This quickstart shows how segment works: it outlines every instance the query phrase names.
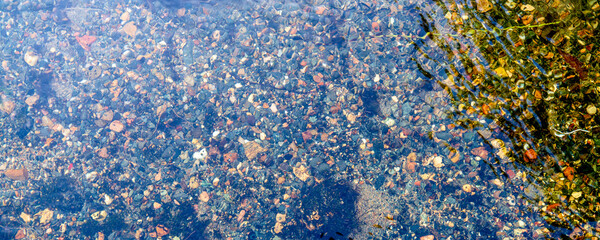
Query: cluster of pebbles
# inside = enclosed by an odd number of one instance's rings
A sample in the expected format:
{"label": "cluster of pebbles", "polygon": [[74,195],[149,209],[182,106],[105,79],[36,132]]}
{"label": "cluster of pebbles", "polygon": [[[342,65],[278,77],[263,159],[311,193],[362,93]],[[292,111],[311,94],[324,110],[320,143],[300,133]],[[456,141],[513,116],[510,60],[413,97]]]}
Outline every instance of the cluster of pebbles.
{"label": "cluster of pebbles", "polygon": [[1,35],[0,103],[0,169],[3,173],[0,205],[3,233],[17,239],[312,239],[322,237],[341,239],[412,239],[535,238],[544,235],[541,220],[527,213],[528,203],[515,197],[518,193],[483,162],[492,154],[479,138],[481,134],[456,127],[446,114],[451,106],[444,90],[424,76],[411,58],[422,58],[411,37],[422,35],[424,31],[416,20],[426,3],[414,1],[347,1],[255,2],[185,1],[170,5],[169,1],[54,1],[37,0],[0,2]]}

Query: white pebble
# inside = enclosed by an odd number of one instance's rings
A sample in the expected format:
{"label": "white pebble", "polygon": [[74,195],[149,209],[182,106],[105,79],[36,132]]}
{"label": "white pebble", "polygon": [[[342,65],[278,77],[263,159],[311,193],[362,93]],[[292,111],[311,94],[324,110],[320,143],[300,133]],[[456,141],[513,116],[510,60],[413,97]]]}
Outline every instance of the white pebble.
{"label": "white pebble", "polygon": [[277,111],[277,106],[273,103],[272,105],[271,103],[270,110],[274,113],[278,112]]}
{"label": "white pebble", "polygon": [[206,149],[201,149],[200,151],[194,152],[193,157],[192,155],[193,159],[198,160],[204,160],[206,158],[207,154],[207,153]]}
{"label": "white pebble", "polygon": [[445,164],[443,162],[443,158],[440,156],[436,156],[435,158],[434,156],[433,163],[434,167],[439,168],[443,167]]}
{"label": "white pebble", "polygon": [[108,195],[104,195],[104,202],[106,205],[110,205],[113,201],[113,199]]}
{"label": "white pebble", "polygon": [[384,121],[383,119],[383,123],[387,125],[389,127],[390,127],[394,126],[396,122],[395,121],[394,119],[388,117],[388,119],[387,117]]}
{"label": "white pebble", "polygon": [[92,181],[97,177],[98,173],[95,171],[88,173],[85,174],[86,180],[91,181]]}

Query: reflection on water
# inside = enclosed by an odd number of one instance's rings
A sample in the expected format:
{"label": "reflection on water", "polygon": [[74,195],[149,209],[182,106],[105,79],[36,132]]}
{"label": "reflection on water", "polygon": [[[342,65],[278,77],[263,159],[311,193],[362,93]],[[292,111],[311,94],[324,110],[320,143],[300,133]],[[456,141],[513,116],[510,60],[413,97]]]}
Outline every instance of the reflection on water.
{"label": "reflection on water", "polygon": [[[523,197],[531,203],[531,210],[540,213],[549,224],[572,231],[570,237],[589,237],[597,234],[596,224],[599,207],[597,199],[599,195],[597,161],[598,132],[597,125],[598,84],[596,80],[598,74],[597,39],[593,33],[597,31],[598,21],[597,11],[600,7],[596,1],[587,2],[551,1],[547,3],[503,1],[495,6],[486,0],[479,0],[473,7],[464,8],[472,3],[438,2],[435,7],[442,9],[443,19],[429,15],[422,23],[430,29],[428,39],[445,51],[441,52],[435,47],[421,46],[422,51],[436,55],[429,58],[443,71],[427,69],[447,90],[456,106],[453,115],[466,128],[477,129],[497,128],[495,134],[481,136],[496,154],[487,163],[499,173],[509,178],[512,184],[522,185]],[[477,120],[483,118],[493,121],[492,125],[480,125]],[[431,63],[426,59],[420,62],[424,65]]]}
{"label": "reflection on water", "polygon": [[475,1],[464,2],[390,1],[146,1],[40,1],[3,1],[0,6],[2,50],[0,123],[1,149],[0,234],[19,239],[105,239],[472,239],[517,238],[534,239],[569,234],[573,237],[595,235],[597,184],[596,153],[597,53],[595,39],[598,4],[590,1],[584,7],[568,2],[536,3]]}

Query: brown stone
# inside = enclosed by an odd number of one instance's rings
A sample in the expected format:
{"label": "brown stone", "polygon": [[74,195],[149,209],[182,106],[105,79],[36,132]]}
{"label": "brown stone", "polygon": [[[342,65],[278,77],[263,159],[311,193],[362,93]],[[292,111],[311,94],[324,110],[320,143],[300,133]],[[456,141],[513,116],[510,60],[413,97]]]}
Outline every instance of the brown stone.
{"label": "brown stone", "polygon": [[565,175],[569,181],[573,181],[575,173],[575,169],[572,167],[568,167],[563,170],[564,177]]}
{"label": "brown stone", "polygon": [[169,234],[169,229],[163,225],[161,224],[160,224],[156,226],[156,229],[157,237],[161,237],[166,235]]}
{"label": "brown stone", "polygon": [[123,26],[122,30],[128,35],[132,37],[135,37],[137,31],[137,27],[133,22],[129,22]]}
{"label": "brown stone", "polygon": [[98,152],[98,156],[102,157],[103,158],[108,158],[109,156],[108,152],[106,147],[101,148]]}
{"label": "brown stone", "polygon": [[49,222],[49,221],[53,219],[53,213],[55,212],[47,208],[35,214],[35,216],[39,216],[39,221],[41,224],[45,224]]}
{"label": "brown stone", "polygon": [[230,152],[228,153],[223,155],[224,160],[227,162],[232,163],[236,161],[238,157],[238,154],[235,152]]}
{"label": "brown stone", "polygon": [[277,234],[282,232],[282,231],[284,227],[284,225],[282,223],[278,222],[277,222],[274,227],[273,232],[277,233]]}
{"label": "brown stone", "polygon": [[124,129],[124,125],[118,120],[116,120],[112,122],[111,123],[109,127],[109,129],[115,132],[120,132]]}
{"label": "brown stone", "polygon": [[407,160],[411,162],[415,162],[417,157],[416,154],[417,153],[412,152],[408,155]]}
{"label": "brown stone", "polygon": [[273,159],[266,154],[261,154],[258,160],[258,162],[259,162],[264,165],[266,166],[270,166],[273,162]]}
{"label": "brown stone", "polygon": [[277,183],[279,184],[283,184],[285,181],[285,177],[282,176],[278,178]]}
{"label": "brown stone", "polygon": [[295,166],[297,167],[293,167],[293,171],[294,175],[300,179],[300,180],[305,181],[310,177],[308,170],[305,165],[299,163]]}
{"label": "brown stone", "polygon": [[485,151],[485,147],[482,146],[482,147],[475,148],[471,150],[471,153],[474,155],[481,157],[483,159],[487,159],[488,157],[488,153],[486,149]]}
{"label": "brown stone", "polygon": [[154,179],[156,181],[160,181],[162,178],[162,174],[160,170],[155,176]]}
{"label": "brown stone", "polygon": [[267,149],[262,147],[259,143],[253,141],[249,141],[243,144],[244,147],[245,153],[245,154],[248,159],[248,160],[252,160],[260,153],[267,151]]}
{"label": "brown stone", "polygon": [[26,98],[25,103],[30,106],[35,105],[39,99],[40,97],[40,96],[36,94],[31,96],[30,96]]}
{"label": "brown stone", "polygon": [[312,137],[310,130],[306,130],[308,131],[302,132],[302,134],[301,134],[303,139],[305,142],[311,139]]}
{"label": "brown stone", "polygon": [[433,240],[435,239],[434,235],[428,235],[420,237],[420,240]]}
{"label": "brown stone", "polygon": [[371,25],[373,31],[375,32],[379,32],[380,30],[380,26],[379,22],[372,22]]}
{"label": "brown stone", "polygon": [[209,156],[213,156],[221,154],[220,153],[220,151],[217,146],[211,146],[209,149],[208,154]]}
{"label": "brown stone", "polygon": [[101,118],[101,119],[105,121],[109,121],[109,122],[113,120],[113,118],[114,114],[112,110],[110,110],[105,112],[104,112]]}
{"label": "brown stone", "polygon": [[129,21],[130,17],[130,13],[127,11],[126,11],[120,16],[120,20],[123,21]]}
{"label": "brown stone", "polygon": [[469,184],[466,184],[462,186],[462,190],[465,192],[469,193],[473,191],[473,186]]}
{"label": "brown stone", "polygon": [[208,202],[210,198],[209,194],[205,191],[204,191],[200,194],[200,198],[199,199],[203,202]]}
{"label": "brown stone", "polygon": [[324,142],[328,140],[328,136],[330,136],[326,133],[321,133],[321,141],[323,141]]}
{"label": "brown stone", "polygon": [[276,222],[282,223],[286,221],[286,214],[285,214],[280,213],[276,214]]}
{"label": "brown stone", "polygon": [[241,210],[238,214],[237,219],[238,222],[242,222],[246,213],[246,211],[245,210]]}
{"label": "brown stone", "polygon": [[23,229],[19,229],[17,233],[14,237],[14,239],[24,239],[26,236],[25,230]]}
{"label": "brown stone", "polygon": [[195,177],[191,177],[189,181],[188,186],[189,188],[194,189],[198,188],[200,185],[200,181]]}
{"label": "brown stone", "polygon": [[185,16],[186,12],[186,9],[185,8],[181,8],[177,10],[177,15],[178,17],[182,17]]}
{"label": "brown stone", "polygon": [[460,159],[460,153],[457,151],[451,151],[448,157],[453,163],[455,163],[459,161]]}
{"label": "brown stone", "polygon": [[54,123],[52,119],[51,119],[47,116],[43,116],[42,119],[42,125],[48,127],[48,128],[52,128],[54,125]]}
{"label": "brown stone", "polygon": [[479,0],[475,2],[477,3],[476,4],[477,10],[481,12],[482,13],[484,13],[488,11],[493,9],[493,6],[491,2],[487,0]]}
{"label": "brown stone", "polygon": [[15,108],[15,103],[13,101],[7,100],[8,101],[4,101],[0,107],[2,111],[8,114],[11,114]]}
{"label": "brown stone", "polygon": [[4,175],[9,178],[16,181],[26,181],[28,178],[28,170],[24,168],[22,169],[7,169],[4,171]]}
{"label": "brown stone", "polygon": [[327,9],[325,6],[318,6],[317,8],[316,6],[315,13],[318,15],[323,15]]}
{"label": "brown stone", "polygon": [[405,166],[405,170],[409,173],[415,173],[416,171],[416,163],[411,161],[407,161],[409,162],[406,162]]}
{"label": "brown stone", "polygon": [[525,153],[525,160],[528,162],[533,162],[536,158],[537,160],[537,154],[534,149],[528,149]]}
{"label": "brown stone", "polygon": [[339,102],[335,105],[331,106],[329,111],[330,111],[331,114],[336,114],[341,110],[341,106]]}

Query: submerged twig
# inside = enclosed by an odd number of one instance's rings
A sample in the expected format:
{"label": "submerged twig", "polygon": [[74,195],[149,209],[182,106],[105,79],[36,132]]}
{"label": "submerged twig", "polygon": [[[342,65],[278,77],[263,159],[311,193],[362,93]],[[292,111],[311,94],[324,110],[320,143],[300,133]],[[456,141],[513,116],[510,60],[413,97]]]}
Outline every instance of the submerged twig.
{"label": "submerged twig", "polygon": [[550,129],[556,132],[553,133],[553,134],[558,137],[562,137],[564,136],[573,134],[580,131],[588,133],[590,132],[589,130],[581,129],[576,129],[572,131],[566,132],[562,132],[552,127]]}

